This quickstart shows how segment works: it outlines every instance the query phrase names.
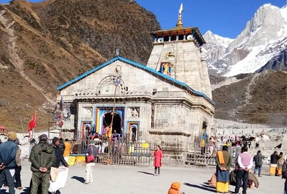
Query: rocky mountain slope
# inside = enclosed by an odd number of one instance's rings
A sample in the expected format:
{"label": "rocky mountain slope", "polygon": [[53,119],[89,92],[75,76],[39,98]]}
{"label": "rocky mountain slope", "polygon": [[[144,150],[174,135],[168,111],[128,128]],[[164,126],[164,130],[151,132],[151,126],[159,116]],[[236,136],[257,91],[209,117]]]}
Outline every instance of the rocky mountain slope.
{"label": "rocky mountain slope", "polygon": [[[122,56],[145,64],[152,48],[152,40],[149,32],[161,29],[154,15],[144,9],[134,2],[129,0],[111,0],[107,1],[99,0],[47,0],[41,3],[30,3],[24,0],[13,0],[11,4],[0,6],[0,123],[8,128],[27,131],[27,124],[37,109],[38,121],[37,129],[44,129],[48,127],[48,121],[53,121],[51,113],[54,107],[57,86],[66,82],[73,78],[113,57],[115,48],[119,48]],[[270,5],[264,5],[256,14],[244,32],[235,39],[224,38],[213,34],[209,31],[205,34],[205,38],[208,43],[202,50],[208,51],[207,60],[212,72],[226,75],[238,67],[238,63],[249,58],[257,59],[262,62],[253,61],[245,63],[241,67],[255,63],[258,72],[268,69],[281,69],[286,66],[286,39],[280,33],[286,32],[283,28],[279,29],[282,19],[278,13],[285,13],[286,8],[280,9]],[[286,73],[282,72],[266,71],[258,74],[240,74],[234,77],[221,77],[211,74],[210,78],[213,83],[213,97],[216,104],[216,118],[249,122],[254,123],[286,125]],[[277,32],[269,34],[263,42],[262,34],[267,33],[270,28]],[[273,25],[267,16],[276,20]],[[268,59],[263,64],[261,58]],[[241,73],[246,71],[237,71]]]}
{"label": "rocky mountain slope", "polygon": [[262,67],[258,70],[255,72],[261,72],[267,70],[283,70],[287,71],[287,49],[282,51],[281,51],[278,55],[274,57],[269,61]]}
{"label": "rocky mountain slope", "polygon": [[216,104],[215,114],[215,118],[251,123],[281,126],[287,126],[287,116],[286,112],[287,108],[287,103],[286,99],[287,93],[287,71],[264,71],[264,72],[253,74],[241,74],[234,77],[226,78],[222,80],[222,78],[218,79],[211,79],[213,83],[213,98]]}
{"label": "rocky mountain slope", "polygon": [[57,86],[102,63],[114,56],[114,50],[119,47],[121,55],[132,60],[145,63],[148,59],[152,46],[152,40],[149,32],[161,29],[155,16],[131,0],[111,0],[107,1],[97,0],[71,0],[67,1],[59,0],[47,0],[41,3],[32,3],[22,0],[14,0],[9,5],[0,5],[0,83],[0,123],[9,128],[27,128],[27,124],[35,111],[38,110],[38,128],[46,128],[48,121],[51,121],[51,111],[55,99]]}
{"label": "rocky mountain slope", "polygon": [[[223,38],[208,31],[204,36],[208,43],[204,46],[204,50],[209,53],[211,52],[210,56],[207,60],[209,67],[211,73],[220,75],[231,76],[243,73],[252,73],[258,70],[262,67],[266,65],[269,61],[273,60],[273,66],[282,67],[282,66],[286,68],[286,63],[275,65],[273,58],[284,58],[284,53],[283,51],[287,49],[287,6],[279,8],[270,4],[267,4],[260,7],[249,22],[247,22],[246,26],[240,34],[234,40]],[[229,44],[221,44],[222,40],[229,40],[224,42]],[[270,68],[270,65],[266,66]],[[221,41],[217,40],[221,39]]]}

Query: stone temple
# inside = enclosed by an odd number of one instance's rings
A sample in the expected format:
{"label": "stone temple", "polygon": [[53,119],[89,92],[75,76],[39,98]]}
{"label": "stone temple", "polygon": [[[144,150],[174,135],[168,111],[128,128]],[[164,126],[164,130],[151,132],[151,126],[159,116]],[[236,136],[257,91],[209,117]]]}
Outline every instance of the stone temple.
{"label": "stone temple", "polygon": [[58,87],[58,93],[57,102],[63,107],[67,108],[66,112],[60,119],[59,129],[74,131],[76,139],[82,142],[86,137],[89,130],[103,135],[107,127],[113,122],[111,129],[127,141],[136,141],[156,143],[162,145],[165,155],[176,155],[180,158],[184,153],[193,148],[195,142],[204,146],[212,125],[214,112],[214,104],[212,97],[207,65],[201,51],[201,47],[205,42],[198,28],[194,27],[183,27],[180,10],[178,21],[175,28],[168,30],[162,30],[150,33],[154,39],[152,51],[147,64],[141,64],[122,57],[118,56],[72,80]]}

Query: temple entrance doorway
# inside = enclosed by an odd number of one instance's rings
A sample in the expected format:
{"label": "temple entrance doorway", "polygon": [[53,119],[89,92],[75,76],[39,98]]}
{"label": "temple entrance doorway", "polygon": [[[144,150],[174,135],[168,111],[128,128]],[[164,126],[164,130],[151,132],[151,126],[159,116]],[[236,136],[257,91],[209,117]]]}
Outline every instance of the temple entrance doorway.
{"label": "temple entrance doorway", "polygon": [[139,139],[139,122],[128,122],[128,129],[127,140],[130,142],[137,142]]}
{"label": "temple entrance doorway", "polygon": [[[121,135],[122,135],[122,131],[121,128],[122,130],[121,122],[122,124],[122,119],[118,113],[116,113],[108,112],[104,114],[103,119],[103,126],[105,129],[110,126],[111,126],[112,118],[113,113],[114,115],[112,127],[112,133],[116,132],[116,134]],[[101,131],[105,131],[107,130],[103,130]]]}

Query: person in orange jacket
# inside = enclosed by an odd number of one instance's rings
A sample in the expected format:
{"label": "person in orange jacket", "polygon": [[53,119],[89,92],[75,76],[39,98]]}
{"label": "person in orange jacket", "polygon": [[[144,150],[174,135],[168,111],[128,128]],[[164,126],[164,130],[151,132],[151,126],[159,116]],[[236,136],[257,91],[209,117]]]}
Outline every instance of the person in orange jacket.
{"label": "person in orange jacket", "polygon": [[181,183],[177,182],[173,182],[171,185],[170,190],[169,188],[168,194],[186,194],[184,192],[180,192]]}
{"label": "person in orange jacket", "polygon": [[71,155],[72,149],[72,145],[70,144],[68,138],[67,140],[66,138],[64,143],[65,147],[64,151],[63,156],[66,161],[67,163],[69,159],[69,157],[70,153]]}

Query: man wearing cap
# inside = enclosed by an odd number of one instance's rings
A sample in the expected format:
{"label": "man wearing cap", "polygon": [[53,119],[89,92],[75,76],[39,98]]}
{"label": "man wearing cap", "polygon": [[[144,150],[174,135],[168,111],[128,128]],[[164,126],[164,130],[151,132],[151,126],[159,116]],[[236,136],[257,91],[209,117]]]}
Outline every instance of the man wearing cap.
{"label": "man wearing cap", "polygon": [[16,163],[16,154],[18,149],[18,145],[13,141],[15,141],[17,137],[16,133],[12,131],[8,133],[8,141],[5,142],[0,145],[0,189],[4,183],[5,179],[7,181],[9,189],[9,194],[15,194],[14,182],[15,176],[14,178],[15,173]]}
{"label": "man wearing cap", "polygon": [[30,194],[37,194],[40,183],[41,185],[42,194],[48,194],[49,182],[50,176],[50,172],[52,164],[55,159],[55,156],[53,147],[47,142],[48,138],[46,134],[43,134],[39,136],[39,144],[37,144],[32,148],[31,153],[29,158],[31,162],[32,180],[31,188],[30,190]]}
{"label": "man wearing cap", "polygon": [[95,142],[94,140],[90,140],[89,144],[85,150],[83,152],[87,157],[88,155],[92,155],[94,156],[94,160],[92,161],[88,161],[86,156],[86,163],[85,176],[85,184],[88,184],[93,183],[93,169],[95,166],[95,160],[97,156],[97,148],[95,146]]}

